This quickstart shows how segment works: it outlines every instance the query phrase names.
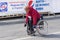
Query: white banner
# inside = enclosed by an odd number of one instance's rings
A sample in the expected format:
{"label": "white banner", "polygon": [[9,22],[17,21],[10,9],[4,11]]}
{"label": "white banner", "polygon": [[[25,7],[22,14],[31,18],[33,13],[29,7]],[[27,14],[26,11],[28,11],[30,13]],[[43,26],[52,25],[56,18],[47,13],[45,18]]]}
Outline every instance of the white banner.
{"label": "white banner", "polygon": [[[27,5],[29,1],[30,0],[2,0],[2,1],[0,0],[1,1],[0,4],[1,5],[2,5],[6,7],[1,7],[0,10],[0,12],[13,12],[16,13],[14,12],[20,13],[25,12],[24,9],[25,5],[26,7]],[[49,1],[47,0],[31,0],[34,2],[32,4],[35,9],[40,12],[50,11],[49,10]],[[3,10],[4,9],[6,10]]]}
{"label": "white banner", "polygon": [[6,1],[2,0],[3,1],[0,0],[0,12],[14,12],[15,14],[15,12],[19,13],[20,12],[24,12],[24,7],[27,5],[28,1],[29,0],[19,0],[21,1],[17,0],[4,0]]}
{"label": "white banner", "polygon": [[56,13],[60,13],[60,0],[51,0],[50,5],[51,3],[51,7],[49,8],[51,8],[51,12]]}
{"label": "white banner", "polygon": [[34,7],[38,12],[48,12],[49,10],[49,5],[50,7],[49,2],[49,0],[35,0]]}
{"label": "white banner", "polygon": [[[0,15],[16,14],[15,13],[20,13],[21,14],[22,13],[22,14],[25,13],[24,7],[25,8],[25,6],[27,6],[27,5],[30,0],[0,0]],[[60,12],[60,11],[59,11],[60,9],[59,8],[60,5],[57,5],[57,4],[59,4],[59,1],[57,1],[57,3],[55,1],[57,0],[53,1],[52,0],[32,0],[33,2],[31,6],[33,6],[38,12],[49,12],[50,10],[51,12]],[[56,7],[55,4],[56,4]],[[54,2],[55,2],[55,3]],[[57,8],[58,7],[58,8]]]}

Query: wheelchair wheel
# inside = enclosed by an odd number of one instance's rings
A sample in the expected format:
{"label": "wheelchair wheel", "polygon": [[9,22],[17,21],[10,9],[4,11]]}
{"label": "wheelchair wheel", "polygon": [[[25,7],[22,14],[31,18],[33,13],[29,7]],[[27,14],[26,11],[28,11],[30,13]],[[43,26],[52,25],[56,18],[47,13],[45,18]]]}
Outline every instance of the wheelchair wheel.
{"label": "wheelchair wheel", "polygon": [[36,30],[40,35],[47,35],[48,33],[48,25],[47,21],[43,20],[39,20],[41,21],[38,21],[37,25]]}

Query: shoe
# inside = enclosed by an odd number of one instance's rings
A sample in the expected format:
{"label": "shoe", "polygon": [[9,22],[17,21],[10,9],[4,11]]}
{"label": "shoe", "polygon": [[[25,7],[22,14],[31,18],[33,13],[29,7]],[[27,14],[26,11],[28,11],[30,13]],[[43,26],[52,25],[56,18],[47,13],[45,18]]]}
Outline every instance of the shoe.
{"label": "shoe", "polygon": [[32,36],[37,36],[34,34],[34,33],[30,35]]}

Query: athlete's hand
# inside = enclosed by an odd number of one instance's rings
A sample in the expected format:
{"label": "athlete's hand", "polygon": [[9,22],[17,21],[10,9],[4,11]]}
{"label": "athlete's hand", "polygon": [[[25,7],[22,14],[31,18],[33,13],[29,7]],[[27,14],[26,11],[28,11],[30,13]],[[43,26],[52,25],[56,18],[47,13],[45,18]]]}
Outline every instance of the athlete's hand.
{"label": "athlete's hand", "polygon": [[24,27],[26,27],[26,24],[24,24]]}

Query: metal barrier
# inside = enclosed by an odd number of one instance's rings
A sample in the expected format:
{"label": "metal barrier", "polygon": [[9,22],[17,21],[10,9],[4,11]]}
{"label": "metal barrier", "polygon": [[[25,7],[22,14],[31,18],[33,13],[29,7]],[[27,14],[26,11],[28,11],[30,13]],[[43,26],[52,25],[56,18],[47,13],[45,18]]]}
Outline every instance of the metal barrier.
{"label": "metal barrier", "polygon": [[23,19],[25,14],[15,14],[13,15],[8,15],[0,16],[0,19],[5,18],[16,17],[24,16],[23,17]]}

